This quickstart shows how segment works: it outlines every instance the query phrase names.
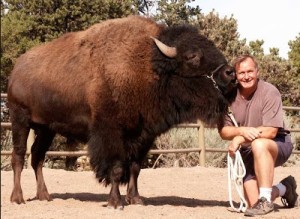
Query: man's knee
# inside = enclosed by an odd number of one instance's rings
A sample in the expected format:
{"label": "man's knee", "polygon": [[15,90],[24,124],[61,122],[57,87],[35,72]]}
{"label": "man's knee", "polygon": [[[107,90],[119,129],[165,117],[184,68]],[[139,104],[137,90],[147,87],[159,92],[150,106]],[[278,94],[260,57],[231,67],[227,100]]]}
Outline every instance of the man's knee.
{"label": "man's knee", "polygon": [[253,154],[255,155],[253,156],[260,155],[267,153],[272,154],[272,156],[277,156],[278,150],[276,143],[272,140],[271,139],[259,138],[260,139],[255,139],[251,144]]}
{"label": "man's knee", "polygon": [[265,139],[259,138],[261,139],[256,139],[253,141],[252,141],[251,145],[252,151],[254,155],[256,154],[260,154],[268,151],[268,148],[266,144],[267,142],[266,143]]}

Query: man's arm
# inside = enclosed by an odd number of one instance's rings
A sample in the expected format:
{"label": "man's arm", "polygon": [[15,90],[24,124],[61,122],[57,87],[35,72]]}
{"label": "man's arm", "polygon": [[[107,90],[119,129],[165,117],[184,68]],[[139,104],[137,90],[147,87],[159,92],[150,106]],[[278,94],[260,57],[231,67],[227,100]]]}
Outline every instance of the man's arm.
{"label": "man's arm", "polygon": [[250,142],[258,138],[264,138],[273,139],[276,135],[278,131],[278,128],[270,127],[256,127],[258,128],[250,127],[240,127],[226,126],[219,130],[220,136],[224,139],[228,140],[232,140],[228,146],[228,150],[230,155],[233,156],[240,146],[241,144],[245,143]]}
{"label": "man's arm", "polygon": [[261,126],[256,128],[258,129],[260,133],[259,138],[264,138],[271,139],[275,138],[278,132],[278,129],[280,128],[274,127],[267,127]]}
{"label": "man's arm", "polygon": [[219,130],[219,133],[222,139],[227,140],[232,140],[234,137],[239,136],[243,136],[245,139],[245,141],[252,141],[257,138],[264,138],[273,139],[277,135],[278,129],[279,128],[273,127],[265,127],[261,126],[256,128],[254,127],[239,127],[229,126],[225,126]]}

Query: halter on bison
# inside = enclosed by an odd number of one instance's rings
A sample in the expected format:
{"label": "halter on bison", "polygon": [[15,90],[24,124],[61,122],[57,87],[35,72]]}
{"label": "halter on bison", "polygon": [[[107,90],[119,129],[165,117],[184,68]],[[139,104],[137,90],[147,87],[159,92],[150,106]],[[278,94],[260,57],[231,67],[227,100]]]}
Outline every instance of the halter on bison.
{"label": "halter on bison", "polygon": [[12,159],[12,165],[14,173],[14,186],[11,197],[11,202],[24,203],[20,181],[26,149],[26,140],[31,127],[35,130],[36,137],[32,149],[32,165],[37,179],[37,191],[36,198],[40,200],[51,200],[43,178],[42,169],[45,155],[56,133],[87,143],[91,165],[98,180],[106,185],[112,184],[107,206],[115,208],[124,208],[118,187],[122,183],[128,184],[126,200],[129,204],[143,204],[138,192],[137,183],[141,163],[145,157],[156,137],[176,124],[201,120],[208,124],[216,124],[226,112],[229,98],[235,87],[235,74],[232,67],[228,66],[225,58],[212,42],[198,33],[197,29],[188,25],[168,27],[156,23],[150,19],[136,16],[131,16],[127,18],[110,20],[95,25],[84,31],[66,34],[53,41],[34,48],[27,52],[18,59],[10,77],[8,89],[8,97],[14,145]]}

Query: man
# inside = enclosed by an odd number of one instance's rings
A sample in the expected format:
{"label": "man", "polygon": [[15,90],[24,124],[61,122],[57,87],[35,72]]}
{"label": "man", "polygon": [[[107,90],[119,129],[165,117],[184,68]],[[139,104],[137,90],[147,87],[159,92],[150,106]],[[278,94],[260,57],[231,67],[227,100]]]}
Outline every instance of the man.
{"label": "man", "polygon": [[283,114],[281,96],[276,87],[260,79],[258,65],[254,57],[249,55],[242,55],[235,60],[233,64],[235,68],[238,82],[239,82],[237,95],[230,107],[239,127],[235,127],[229,117],[226,118],[223,124],[219,126],[219,132],[222,139],[231,140],[228,149],[230,155],[234,156],[235,152],[241,147],[240,151],[246,168],[246,175],[244,178],[244,187],[245,197],[248,203],[249,208],[245,211],[245,216],[253,216],[266,214],[274,210],[273,201],[280,195],[285,206],[294,208],[298,195],[295,190],[297,186],[294,177],[289,176],[283,180],[277,185],[272,187],[274,175],[274,167],[279,166],[286,162],[291,154],[293,148],[289,131],[285,130],[283,119]]}

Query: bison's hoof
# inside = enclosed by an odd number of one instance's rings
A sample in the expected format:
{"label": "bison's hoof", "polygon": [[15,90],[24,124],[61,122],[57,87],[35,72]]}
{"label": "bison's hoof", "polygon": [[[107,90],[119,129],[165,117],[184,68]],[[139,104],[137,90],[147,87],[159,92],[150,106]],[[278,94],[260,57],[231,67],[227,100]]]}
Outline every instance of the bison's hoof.
{"label": "bison's hoof", "polygon": [[123,203],[121,199],[112,199],[112,198],[108,200],[108,202],[107,207],[111,209],[115,209],[122,210],[124,209],[124,207]]}
{"label": "bison's hoof", "polygon": [[39,192],[41,193],[37,193],[36,198],[37,200],[44,201],[52,201],[52,199],[48,192]]}
{"label": "bison's hoof", "polygon": [[25,204],[25,202],[23,198],[23,195],[19,193],[18,194],[16,193],[12,193],[10,200],[12,203],[23,204]]}
{"label": "bison's hoof", "polygon": [[144,201],[138,196],[139,197],[135,197],[129,198],[131,197],[126,197],[125,200],[127,204],[138,205],[144,205]]}
{"label": "bison's hoof", "polygon": [[107,206],[109,209],[122,210],[124,209],[124,206],[123,205],[119,206],[115,206],[107,205]]}

